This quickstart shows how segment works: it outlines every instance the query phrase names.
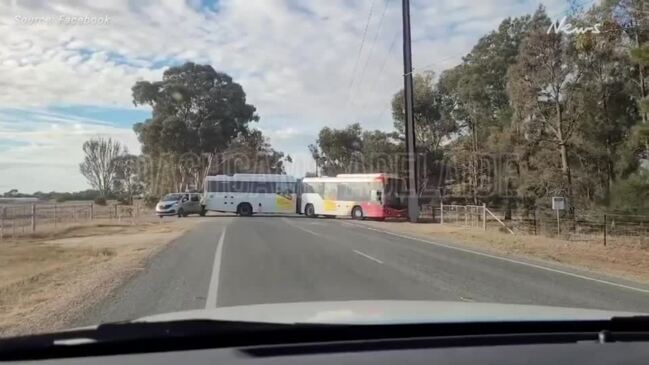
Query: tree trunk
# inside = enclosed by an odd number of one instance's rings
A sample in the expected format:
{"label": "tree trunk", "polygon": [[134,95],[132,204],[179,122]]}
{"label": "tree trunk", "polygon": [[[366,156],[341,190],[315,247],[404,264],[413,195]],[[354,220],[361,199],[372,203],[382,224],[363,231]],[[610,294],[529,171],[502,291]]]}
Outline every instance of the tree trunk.
{"label": "tree trunk", "polygon": [[571,188],[571,174],[569,165],[568,160],[568,154],[567,147],[565,143],[566,142],[560,142],[561,167],[562,173],[568,185],[568,189],[570,192]]}
{"label": "tree trunk", "polygon": [[567,143],[564,139],[563,132],[563,115],[560,103],[559,104],[558,99],[555,103],[556,107],[557,118],[556,122],[557,138],[558,142],[561,161],[561,168],[562,174],[567,185],[567,192],[569,204],[573,204],[572,199],[572,183],[571,172],[569,164]]}
{"label": "tree trunk", "polygon": [[614,152],[610,137],[607,137],[606,141],[607,157],[607,182],[606,191],[607,197],[610,192],[615,180],[615,175],[613,157]]}
{"label": "tree trunk", "polygon": [[[607,177],[606,192],[606,196],[608,196],[615,179],[613,156],[614,152],[612,142],[610,136],[607,136],[606,140],[607,162]],[[601,98],[602,102],[604,119],[607,126],[612,125],[609,117],[609,113],[608,107],[607,98],[603,90]]]}
{"label": "tree trunk", "polygon": [[[643,65],[639,64],[638,67],[639,80],[640,88],[641,95],[640,100],[644,100],[647,96],[645,82],[644,68]],[[635,44],[636,48],[640,48],[640,44],[639,37],[637,29],[636,29],[634,33],[635,39]],[[647,119],[647,115],[643,110],[642,115],[642,119],[643,123],[647,123],[648,117]]]}
{"label": "tree trunk", "polygon": [[472,167],[471,170],[472,178],[471,176],[472,193],[472,197],[474,205],[478,204],[477,192],[478,182],[478,172],[477,168],[478,158],[478,146],[477,127],[476,123],[475,118],[471,124],[472,134],[472,146],[471,163]]}

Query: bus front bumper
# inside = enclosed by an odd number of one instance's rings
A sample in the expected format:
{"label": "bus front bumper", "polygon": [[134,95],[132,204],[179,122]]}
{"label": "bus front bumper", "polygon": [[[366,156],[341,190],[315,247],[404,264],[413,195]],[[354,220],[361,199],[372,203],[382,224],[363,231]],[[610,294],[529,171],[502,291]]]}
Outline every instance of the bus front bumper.
{"label": "bus front bumper", "polygon": [[407,216],[407,209],[397,209],[385,207],[383,209],[384,217],[387,218],[406,218]]}

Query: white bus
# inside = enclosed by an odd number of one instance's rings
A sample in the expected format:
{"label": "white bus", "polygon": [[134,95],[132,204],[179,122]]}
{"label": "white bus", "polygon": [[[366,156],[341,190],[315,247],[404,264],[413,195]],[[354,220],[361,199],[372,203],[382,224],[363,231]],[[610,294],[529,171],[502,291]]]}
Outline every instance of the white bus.
{"label": "white bus", "polygon": [[207,176],[204,186],[203,204],[205,211],[230,212],[243,216],[250,216],[256,213],[296,213],[296,193],[297,181],[293,176],[272,174],[236,174],[228,175]]}
{"label": "white bus", "polygon": [[341,174],[334,177],[320,177],[304,178],[301,185],[300,212],[310,217],[321,215],[333,217],[338,216],[350,216],[355,219],[374,218],[372,219],[401,218],[406,216],[406,200],[405,181],[395,175],[380,173],[374,174]]}

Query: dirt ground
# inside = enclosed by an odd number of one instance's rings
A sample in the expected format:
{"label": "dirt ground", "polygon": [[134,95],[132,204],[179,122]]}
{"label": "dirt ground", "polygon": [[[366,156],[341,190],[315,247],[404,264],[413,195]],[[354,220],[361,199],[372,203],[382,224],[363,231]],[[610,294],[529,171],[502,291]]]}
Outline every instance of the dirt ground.
{"label": "dirt ground", "polygon": [[97,224],[69,227],[44,237],[36,237],[0,244],[0,337],[4,336],[49,331],[63,328],[85,310],[97,303],[123,282],[143,268],[148,258],[198,223],[201,219],[185,219],[137,225]]}
{"label": "dirt ground", "polygon": [[579,269],[618,277],[649,284],[649,251],[640,245],[622,244],[610,244],[606,246],[589,242],[581,242],[567,241],[545,237],[520,234],[514,235],[490,230],[484,231],[478,228],[469,228],[450,225],[432,224],[415,224],[404,222],[373,222],[365,221],[363,224],[390,231],[432,240],[439,239],[445,242],[477,248],[481,250],[507,256],[533,258],[558,263]]}

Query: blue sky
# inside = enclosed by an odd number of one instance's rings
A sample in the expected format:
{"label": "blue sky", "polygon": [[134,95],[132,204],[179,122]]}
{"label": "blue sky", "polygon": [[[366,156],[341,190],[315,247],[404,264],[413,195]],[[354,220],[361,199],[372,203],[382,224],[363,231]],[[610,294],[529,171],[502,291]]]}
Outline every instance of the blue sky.
{"label": "blue sky", "polygon": [[[400,0],[220,0],[104,1],[0,0],[0,193],[15,187],[28,193],[38,190],[76,190],[88,188],[85,180],[78,172],[82,142],[94,136],[107,136],[119,139],[134,153],[140,150],[131,125],[146,119],[150,112],[146,107],[133,107],[129,88],[138,80],[159,80],[165,68],[188,61],[211,64],[217,70],[226,72],[244,87],[249,101],[257,107],[262,120],[255,126],[269,136],[274,147],[293,155],[295,162],[288,171],[298,176],[314,168],[307,149],[323,126],[340,127],[352,122],[360,122],[366,129],[391,129],[390,98],[402,85]],[[529,0],[465,0],[443,1],[412,0],[413,46],[414,67],[416,71],[430,70],[438,72],[457,64],[481,36],[494,28],[504,18],[533,12],[540,2]],[[559,19],[569,10],[566,0],[543,1],[552,17]],[[77,16],[93,18],[95,23],[71,25],[58,22],[60,16]],[[38,21],[39,17],[49,17],[49,22]],[[589,6],[594,1],[584,0],[582,4]]]}

